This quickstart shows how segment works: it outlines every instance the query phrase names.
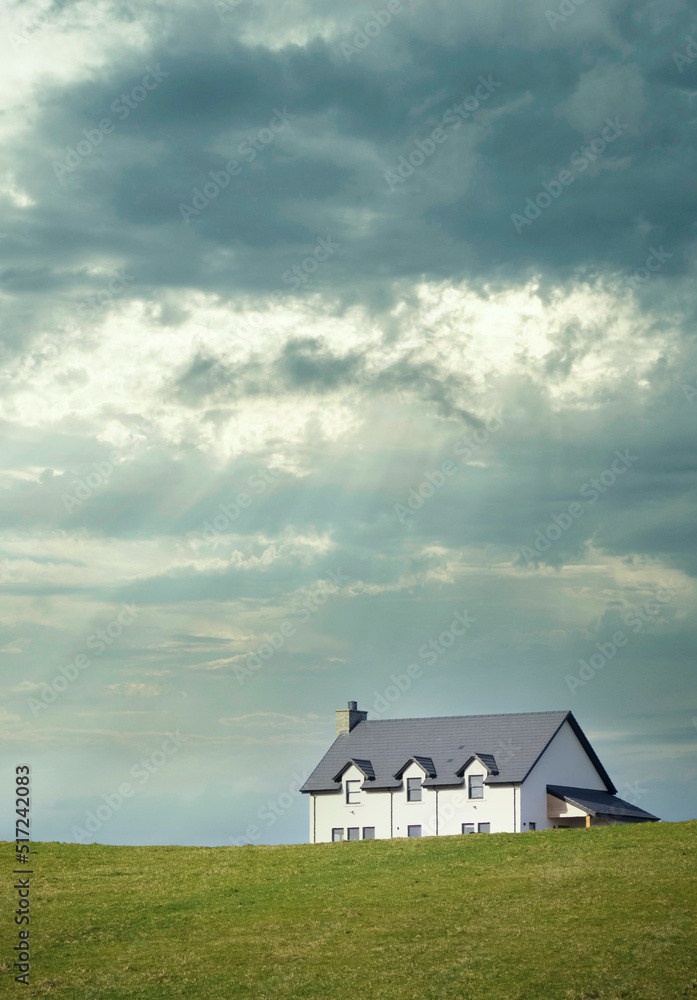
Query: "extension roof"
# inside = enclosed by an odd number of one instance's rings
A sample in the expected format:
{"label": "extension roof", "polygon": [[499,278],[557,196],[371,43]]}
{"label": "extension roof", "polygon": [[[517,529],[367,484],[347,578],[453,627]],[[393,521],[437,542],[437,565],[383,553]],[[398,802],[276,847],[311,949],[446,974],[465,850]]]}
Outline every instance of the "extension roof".
{"label": "extension roof", "polygon": [[583,810],[592,816],[603,818],[643,821],[652,820],[658,822],[659,818],[616,796],[600,790],[554,785],[547,785],[547,792],[557,798]]}
{"label": "extension roof", "polygon": [[614,793],[616,789],[570,710],[549,712],[366,721],[361,721],[349,732],[341,733],[302,787],[303,792],[336,791],[346,766],[352,761],[359,762],[363,773],[367,774],[369,764],[375,776],[364,783],[364,788],[371,790],[401,788],[401,774],[406,762],[420,761],[429,776],[422,782],[427,788],[463,785],[462,768],[474,756],[484,763],[488,772],[487,785],[522,782],[564,723],[568,721],[610,793]]}

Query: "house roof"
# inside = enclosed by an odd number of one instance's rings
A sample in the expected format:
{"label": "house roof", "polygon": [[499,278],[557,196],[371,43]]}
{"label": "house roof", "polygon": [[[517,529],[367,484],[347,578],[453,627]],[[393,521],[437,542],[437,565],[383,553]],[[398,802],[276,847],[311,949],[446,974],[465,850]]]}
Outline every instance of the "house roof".
{"label": "house roof", "polygon": [[[432,787],[461,785],[464,779],[457,772],[475,755],[485,763],[490,772],[486,784],[518,783],[523,781],[563,724],[568,720],[610,793],[616,792],[614,786],[571,712],[549,712],[366,721],[359,722],[351,731],[340,734],[302,787],[303,792],[335,791],[338,786],[338,775],[349,761],[370,761],[375,777],[365,787],[376,790],[402,787],[401,779],[395,776],[410,759],[428,759],[436,775],[423,782]],[[489,767],[489,758],[493,758],[494,768]]]}
{"label": "house roof", "polygon": [[659,818],[616,796],[605,791],[565,786],[547,785],[547,792],[557,798],[586,811],[592,816],[604,818],[621,818],[627,820],[658,820]]}

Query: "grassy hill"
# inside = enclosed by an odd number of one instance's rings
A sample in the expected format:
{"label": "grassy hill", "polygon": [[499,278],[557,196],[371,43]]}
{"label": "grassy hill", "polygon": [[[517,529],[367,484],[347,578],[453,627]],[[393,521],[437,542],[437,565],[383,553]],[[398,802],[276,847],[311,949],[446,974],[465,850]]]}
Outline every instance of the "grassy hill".
{"label": "grassy hill", "polygon": [[[697,822],[532,833],[277,847],[213,848],[140,848],[37,844],[32,899],[33,995],[74,1000],[119,1000],[123,998],[215,998],[221,1000],[403,1000],[543,1000],[697,998],[697,864]],[[17,940],[10,915],[17,903],[3,877],[3,960]],[[6,960],[2,975],[19,996],[23,986],[14,983]],[[6,863],[13,868],[13,845],[2,845]]]}

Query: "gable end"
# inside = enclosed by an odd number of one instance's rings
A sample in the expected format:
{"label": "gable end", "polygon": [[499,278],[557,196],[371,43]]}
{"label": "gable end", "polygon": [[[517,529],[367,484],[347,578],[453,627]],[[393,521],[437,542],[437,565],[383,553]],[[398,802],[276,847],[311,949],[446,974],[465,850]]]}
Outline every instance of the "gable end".
{"label": "gable end", "polygon": [[526,780],[567,721],[607,789],[612,794],[616,793],[617,789],[603,766],[573,714],[570,710],[561,722],[521,781]]}

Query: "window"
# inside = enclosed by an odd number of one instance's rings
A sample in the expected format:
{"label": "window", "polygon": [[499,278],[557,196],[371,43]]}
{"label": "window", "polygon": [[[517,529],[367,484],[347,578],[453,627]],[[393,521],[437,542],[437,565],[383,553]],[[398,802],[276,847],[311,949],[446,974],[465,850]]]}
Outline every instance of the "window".
{"label": "window", "polygon": [[484,790],[483,785],[484,779],[484,775],[469,775],[469,799],[483,799],[484,795]]}
{"label": "window", "polygon": [[332,828],[332,842],[339,842],[343,840],[343,829],[339,828]]}
{"label": "window", "polygon": [[530,831],[536,831],[536,822],[529,822],[528,826]]}
{"label": "window", "polygon": [[484,823],[478,823],[478,833],[491,833],[489,821]]}
{"label": "window", "polygon": [[475,827],[474,823],[463,823],[462,826],[462,831],[461,829],[462,834],[473,834],[475,831]]}
{"label": "window", "polygon": [[346,780],[346,804],[358,804],[360,801],[360,792],[361,780]]}
{"label": "window", "polygon": [[347,833],[349,841],[359,840],[359,828],[358,827],[354,828],[348,828]]}
{"label": "window", "polygon": [[375,827],[363,827],[363,839],[375,839]]}
{"label": "window", "polygon": [[421,825],[408,825],[408,837],[421,837],[422,833],[422,829]]}
{"label": "window", "polygon": [[420,778],[407,778],[407,801],[412,802],[418,802],[422,801],[422,786]]}

